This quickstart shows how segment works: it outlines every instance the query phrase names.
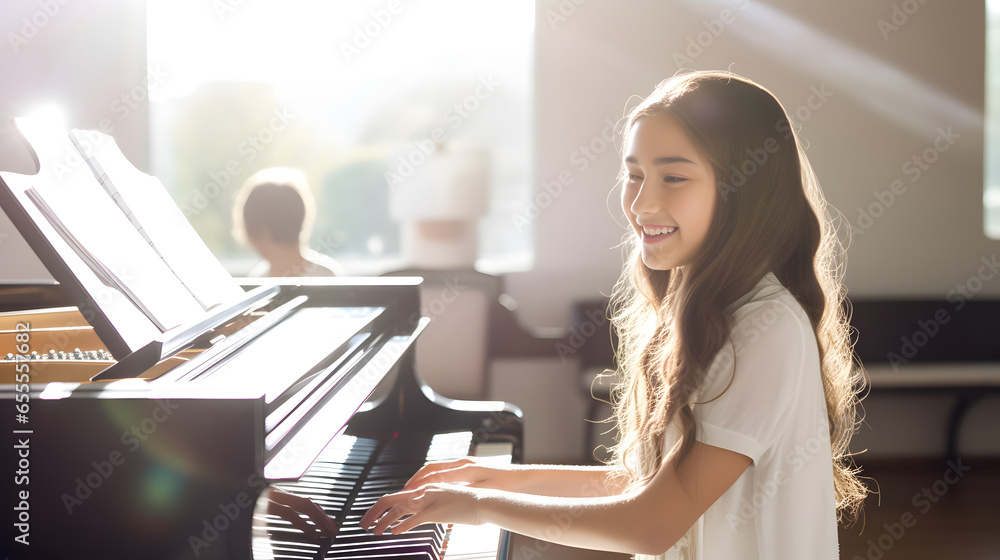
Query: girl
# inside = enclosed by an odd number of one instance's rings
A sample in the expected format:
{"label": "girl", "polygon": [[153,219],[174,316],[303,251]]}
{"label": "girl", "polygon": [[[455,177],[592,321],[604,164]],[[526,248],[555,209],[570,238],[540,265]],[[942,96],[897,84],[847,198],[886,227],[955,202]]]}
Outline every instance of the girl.
{"label": "girl", "polygon": [[481,467],[469,459],[425,466],[398,493],[381,498],[362,519],[362,528],[399,533],[424,522],[493,523],[519,533],[568,545],[666,558],[831,560],[838,558],[837,518],[852,518],[866,495],[846,450],[855,426],[859,373],[853,366],[841,284],[842,249],[822,194],[787,115],[772,94],[752,81],[724,72],[694,72],[667,80],[627,116],[621,198],[629,224],[632,255],[614,292],[612,321],[619,335],[618,381],[613,396],[620,437],[612,464],[601,468],[516,465],[502,469]]}

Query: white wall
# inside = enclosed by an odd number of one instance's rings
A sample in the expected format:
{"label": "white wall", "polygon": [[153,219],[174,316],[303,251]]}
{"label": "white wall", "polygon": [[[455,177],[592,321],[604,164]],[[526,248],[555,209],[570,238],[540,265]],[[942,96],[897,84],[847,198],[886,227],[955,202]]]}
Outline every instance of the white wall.
{"label": "white wall", "polygon": [[[614,183],[619,164],[616,149],[609,148],[585,165],[577,165],[581,145],[600,149],[605,126],[619,119],[632,96],[646,96],[657,82],[677,72],[675,53],[691,58],[682,66],[695,69],[730,69],[768,87],[800,121],[810,157],[830,202],[841,210],[857,232],[848,254],[847,283],[851,297],[943,298],[978,272],[981,258],[994,256],[1000,245],[983,234],[983,172],[984,7],[981,1],[927,2],[893,0],[829,2],[786,0],[750,1],[538,0],[536,40],[536,188],[566,172],[573,182],[552,199],[539,197],[535,270],[508,277],[508,289],[519,302],[522,321],[531,326],[561,326],[569,323],[569,301],[607,295],[619,273],[621,255],[615,247],[623,232]],[[875,394],[866,401],[868,419],[853,447],[870,450],[866,457],[930,455],[942,452],[950,395],[916,398]],[[970,413],[961,448],[976,454],[1000,454],[1000,445],[988,427],[1000,425],[1000,398],[980,401]],[[939,127],[960,135],[914,182],[903,164],[933,145]],[[874,191],[887,191],[897,178],[906,188],[872,223],[861,220],[859,210],[878,202]],[[1000,296],[1000,277],[984,283],[977,297]],[[895,14],[898,29],[882,33],[879,20],[893,25],[894,5],[914,12]],[[552,394],[521,404],[526,410],[541,409]],[[814,88],[832,93],[824,103],[814,96]]]}
{"label": "white wall", "polygon": [[[995,255],[999,243],[985,238],[982,225],[984,10],[980,0],[918,3],[914,0],[803,2],[792,0],[538,0],[536,43],[536,122],[535,187],[562,177],[567,184],[554,197],[536,196],[537,205],[535,269],[511,275],[506,282],[526,326],[567,326],[571,301],[607,295],[618,275],[622,258],[616,246],[622,235],[614,181],[618,168],[617,148],[605,141],[633,96],[642,96],[678,69],[673,54],[691,55],[683,66],[696,69],[729,68],[769,87],[800,120],[811,158],[831,202],[857,227],[859,210],[877,202],[874,191],[885,191],[898,178],[908,189],[851,244],[847,281],[851,296],[940,298],[978,272],[980,258]],[[114,103],[143,84],[144,68],[141,3],[125,0],[97,5],[70,2],[45,18],[38,2],[6,2],[0,18],[0,37],[21,32],[25,17],[48,21],[16,51],[9,41],[0,44],[0,123],[29,110],[36,102],[52,98],[66,105],[72,125],[98,128],[103,119],[112,118],[118,143],[139,168],[146,168],[147,116],[143,103],[123,118]],[[917,400],[873,396],[867,407],[876,430],[861,437],[870,448],[910,454],[935,453],[937,437],[919,437],[940,429],[947,403],[943,397],[924,415]],[[4,217],[0,216],[0,279],[32,279],[47,275]],[[905,173],[903,163],[932,145],[940,126],[961,136],[916,182]],[[0,125],[0,169],[28,171],[31,166],[6,127]],[[575,399],[568,409],[580,410],[582,395],[542,391],[524,392],[523,408],[541,410],[560,400]],[[1000,407],[994,399],[978,404],[971,425],[999,425]],[[883,36],[878,20],[892,22],[893,6],[920,7],[898,29]],[[814,111],[806,106],[815,87],[833,94]],[[980,297],[1000,296],[1000,278],[983,284]],[[543,431],[551,439],[579,430],[547,424]],[[919,434],[902,447],[888,445],[904,433]],[[581,146],[595,149],[594,160],[582,159]],[[988,441],[983,433],[972,433],[972,442]],[[531,445],[538,450],[549,448],[543,438]],[[685,50],[701,39],[701,52]],[[977,444],[975,449],[990,452],[990,446]]]}
{"label": "white wall", "polygon": [[[658,81],[678,71],[673,54],[683,54],[699,37],[707,46],[684,66],[697,69],[730,68],[769,87],[793,113],[820,86],[834,94],[801,125],[812,161],[831,201],[857,227],[859,209],[877,202],[873,190],[886,191],[894,179],[902,179],[908,189],[863,235],[856,235],[849,254],[848,285],[853,296],[905,296],[939,298],[977,272],[979,259],[996,253],[999,243],[984,237],[982,225],[982,135],[984,39],[982,1],[927,2],[885,40],[877,21],[891,21],[892,6],[908,2],[855,0],[837,3],[731,0],[538,0],[536,43],[536,188],[562,177],[573,181],[556,197],[535,197],[541,208],[536,221],[536,257],[533,271],[510,275],[507,286],[520,303],[521,320],[532,326],[564,326],[569,318],[569,301],[606,294],[618,274],[621,257],[616,247],[622,233],[614,180],[618,167],[617,147],[606,146],[609,123],[617,122],[632,96],[646,96]],[[0,45],[0,66],[5,71],[0,91],[0,122],[28,111],[38,102],[52,99],[66,106],[71,124],[97,128],[102,120],[110,118],[123,151],[141,168],[146,168],[147,116],[143,103],[124,118],[115,101],[143,83],[145,62],[142,56],[141,8],[134,2],[102,3],[103,8],[68,3],[53,15],[39,18],[40,4],[26,0],[6,4],[0,22],[8,43]],[[903,164],[932,144],[938,127],[950,128],[961,136],[915,183],[902,171]],[[0,126],[0,169],[27,171],[31,165],[5,123]],[[14,51],[7,31],[23,35],[24,18],[49,21]],[[705,21],[720,20],[727,9],[733,22],[721,25],[720,35],[705,42]],[[593,162],[582,158],[579,147],[605,148]],[[1000,281],[985,283],[981,295],[1000,296]],[[21,274],[15,266],[0,273],[5,279]],[[801,35],[782,34],[791,21]]]}
{"label": "white wall", "polygon": [[[19,0],[4,3],[0,18],[0,170],[34,174],[35,165],[10,122],[12,118],[29,114],[43,104],[54,104],[63,108],[67,126],[88,129],[103,129],[113,134],[126,156],[140,169],[147,170],[148,114],[143,87],[146,77],[145,48],[145,28],[135,23],[144,21],[144,3],[130,0],[111,0],[98,3]],[[4,214],[0,214],[0,282],[52,278]]]}
{"label": "white wall", "polygon": [[[808,153],[829,198],[859,230],[859,210],[877,202],[873,191],[887,191],[894,180],[901,179],[907,188],[877,220],[855,237],[849,252],[847,282],[851,295],[939,299],[978,271],[981,257],[997,253],[1000,243],[984,237],[982,213],[984,9],[981,1],[909,3],[894,0],[830,2],[716,0],[712,1],[584,0],[538,0],[536,41],[536,188],[567,170],[573,182],[538,215],[535,270],[510,277],[509,289],[520,302],[523,321],[531,325],[564,325],[569,318],[568,299],[597,297],[608,292],[618,274],[621,257],[615,247],[623,232],[613,180],[619,167],[617,150],[607,149],[584,170],[573,159],[574,151],[593,142],[597,148],[608,119],[617,122],[631,96],[646,96],[657,82],[676,73],[675,52],[685,56],[692,40],[708,44],[683,67],[698,69],[730,69],[769,87],[793,115],[800,111],[802,133],[809,143]],[[939,126],[961,135],[916,182],[902,170],[905,162],[933,144]],[[907,22],[884,38],[878,20],[892,22],[892,5],[920,5]],[[799,107],[808,101],[814,87],[833,93],[817,110]],[[706,31],[705,21],[720,20],[724,9],[730,13],[717,38]],[[987,282],[979,295],[1000,296],[1000,281]]]}

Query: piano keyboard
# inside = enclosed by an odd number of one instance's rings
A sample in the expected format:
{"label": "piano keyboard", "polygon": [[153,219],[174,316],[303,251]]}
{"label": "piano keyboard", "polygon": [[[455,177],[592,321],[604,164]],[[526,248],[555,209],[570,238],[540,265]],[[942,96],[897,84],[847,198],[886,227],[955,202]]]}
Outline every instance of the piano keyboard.
{"label": "piano keyboard", "polygon": [[439,434],[415,435],[378,440],[345,435],[335,438],[302,477],[296,481],[272,485],[285,492],[310,499],[338,524],[340,530],[332,543],[317,537],[308,536],[284,519],[266,512],[266,504],[259,503],[254,516],[252,548],[255,560],[266,560],[399,558],[428,560],[496,558],[502,535],[501,528],[492,525],[460,526],[429,524],[417,527],[401,535],[373,535],[360,528],[359,522],[364,513],[384,494],[400,490],[411,475],[427,462],[457,459],[472,454],[492,457],[497,461],[510,462],[510,456],[505,444],[489,444],[473,449],[471,431]]}

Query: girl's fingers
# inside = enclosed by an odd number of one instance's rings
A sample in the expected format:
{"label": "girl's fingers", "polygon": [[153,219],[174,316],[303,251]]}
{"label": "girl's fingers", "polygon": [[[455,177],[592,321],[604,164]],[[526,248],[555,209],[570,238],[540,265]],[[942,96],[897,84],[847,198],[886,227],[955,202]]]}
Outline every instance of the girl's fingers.
{"label": "girl's fingers", "polygon": [[444,471],[452,470],[474,462],[467,458],[463,458],[458,460],[428,463],[416,472],[411,479],[415,479],[435,473]]}
{"label": "girl's fingers", "polygon": [[382,534],[390,525],[404,516],[415,512],[414,502],[419,499],[421,493],[413,491],[405,491],[384,496],[377,501],[362,518],[359,524],[364,529],[376,534]]}
{"label": "girl's fingers", "polygon": [[[273,502],[289,508],[294,513],[289,520],[307,534],[314,530],[319,534],[333,538],[337,533],[339,529],[335,521],[328,516],[319,505],[308,498],[286,492],[273,486],[268,498]],[[306,522],[312,520],[312,525]]]}
{"label": "girl's fingers", "polygon": [[420,506],[418,502],[422,501],[422,495],[397,504],[388,510],[377,523],[371,532],[379,536],[387,530],[396,535],[400,534],[418,525],[423,523],[422,519],[427,515],[419,515]]}
{"label": "girl's fingers", "polygon": [[436,482],[446,482],[457,481],[455,475],[460,467],[455,467],[444,469],[437,469],[423,473],[419,473],[406,482],[404,486],[404,490],[411,490],[421,486]]}
{"label": "girl's fingers", "polygon": [[359,523],[361,528],[367,531],[371,531],[376,521],[380,519],[390,507],[386,503],[387,496],[383,496],[365,513]]}
{"label": "girl's fingers", "polygon": [[370,532],[376,535],[381,535],[405,514],[399,511],[398,505],[386,511],[374,526],[370,530]]}
{"label": "girl's fingers", "polygon": [[466,476],[455,476],[463,473],[462,468],[471,464],[476,464],[471,460],[467,458],[453,461],[438,463],[431,463],[423,467],[414,474],[407,482],[404,486],[404,490],[408,490],[431,483],[438,482],[473,482]]}
{"label": "girl's fingers", "polygon": [[362,528],[377,535],[389,530],[394,534],[401,534],[419,525],[427,523],[462,523],[477,524],[482,523],[475,508],[475,491],[463,489],[450,485],[432,485],[413,490],[382,496],[362,518],[360,524]]}
{"label": "girl's fingers", "polygon": [[409,516],[391,529],[392,533],[398,535],[425,523],[425,519],[430,515],[430,510],[424,510]]}
{"label": "girl's fingers", "polygon": [[331,539],[339,532],[335,521],[329,518],[319,506],[307,498],[285,492],[273,486],[268,495],[268,502],[267,511],[287,521],[307,535],[315,535]]}

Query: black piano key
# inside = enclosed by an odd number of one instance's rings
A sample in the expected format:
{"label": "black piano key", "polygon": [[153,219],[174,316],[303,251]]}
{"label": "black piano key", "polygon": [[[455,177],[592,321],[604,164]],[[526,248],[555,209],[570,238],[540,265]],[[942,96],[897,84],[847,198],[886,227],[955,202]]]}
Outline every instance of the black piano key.
{"label": "black piano key", "polygon": [[349,436],[337,437],[299,480],[275,485],[284,490],[310,499],[337,521],[340,530],[332,542],[316,542],[316,537],[304,535],[287,521],[270,515],[256,516],[266,527],[254,527],[255,557],[281,559],[325,557],[346,559],[385,558],[440,559],[447,548],[450,526],[424,524],[401,535],[374,535],[359,526],[360,519],[375,502],[386,494],[401,490],[410,477],[428,461],[456,459],[469,453],[472,434],[467,433],[408,435],[379,441]]}
{"label": "black piano key", "polygon": [[331,559],[356,558],[424,558],[436,560],[440,557],[440,551],[433,543],[425,539],[400,539],[395,541],[375,542],[360,544],[356,547],[339,549],[335,548],[326,553],[326,558]]}
{"label": "black piano key", "polygon": [[438,549],[443,544],[446,531],[443,525],[435,524],[425,524],[417,527],[401,535],[395,535],[388,533],[381,535],[375,535],[368,532],[355,525],[351,528],[345,528],[343,532],[339,533],[333,546],[351,547],[359,543],[380,542],[393,542],[406,539],[422,539],[433,543]]}
{"label": "black piano key", "polygon": [[403,560],[425,560],[427,559],[436,560],[440,557],[433,555],[429,555],[424,552],[395,552],[383,553],[379,552],[372,554],[363,554],[347,556],[327,556],[327,558],[335,558],[343,560],[385,560],[388,558]]}

